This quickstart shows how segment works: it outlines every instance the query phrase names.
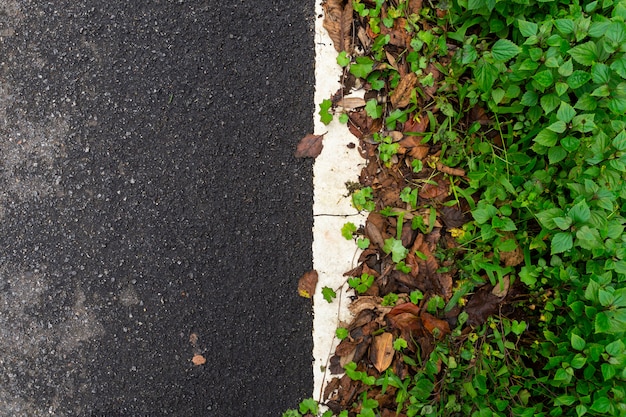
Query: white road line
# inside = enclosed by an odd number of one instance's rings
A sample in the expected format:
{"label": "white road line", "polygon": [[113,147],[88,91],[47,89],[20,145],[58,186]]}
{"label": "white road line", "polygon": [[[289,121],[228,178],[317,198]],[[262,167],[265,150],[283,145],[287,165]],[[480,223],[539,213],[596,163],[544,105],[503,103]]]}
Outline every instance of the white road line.
{"label": "white road line", "polygon": [[[321,154],[316,158],[314,166],[314,188],[313,265],[319,274],[319,279],[314,297],[313,348],[314,398],[320,400],[323,385],[330,380],[330,373],[324,371],[338,341],[334,337],[335,331],[340,319],[347,321],[349,317],[347,296],[345,288],[341,293],[343,300],[337,299],[330,304],[322,298],[322,288],[327,286],[337,290],[345,284],[344,273],[354,267],[356,248],[355,242],[344,239],[341,234],[341,228],[346,222],[350,221],[357,225],[365,223],[364,216],[356,215],[356,211],[351,205],[347,190],[345,185],[346,181],[357,181],[359,173],[365,161],[360,157],[357,147],[349,150],[348,143],[358,144],[358,140],[348,132],[347,126],[339,123],[336,116],[329,126],[322,124],[318,113],[320,103],[338,90],[341,69],[336,62],[337,53],[323,25],[321,1],[317,1],[316,8],[315,43],[316,57],[315,75],[316,79],[314,122],[316,135],[326,132],[323,142],[324,146]],[[341,217],[336,215],[354,215],[349,217]]]}

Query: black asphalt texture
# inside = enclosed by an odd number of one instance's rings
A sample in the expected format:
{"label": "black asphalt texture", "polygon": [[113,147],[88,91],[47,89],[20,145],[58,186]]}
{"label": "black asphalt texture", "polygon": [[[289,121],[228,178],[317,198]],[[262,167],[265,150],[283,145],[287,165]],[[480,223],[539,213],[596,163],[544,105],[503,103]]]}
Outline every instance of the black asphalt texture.
{"label": "black asphalt texture", "polygon": [[[296,294],[297,278],[311,267],[312,162],[292,157],[298,139],[312,130],[314,67],[313,39],[314,1],[118,0],[0,0],[0,416],[278,416],[311,394],[311,303]],[[207,364],[192,364],[193,355],[203,355]]]}

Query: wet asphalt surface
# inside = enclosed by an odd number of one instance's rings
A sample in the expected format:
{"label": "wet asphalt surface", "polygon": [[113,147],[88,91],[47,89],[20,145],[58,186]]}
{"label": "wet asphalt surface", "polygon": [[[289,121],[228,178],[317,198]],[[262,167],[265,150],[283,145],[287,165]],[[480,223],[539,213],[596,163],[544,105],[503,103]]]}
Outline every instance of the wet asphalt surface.
{"label": "wet asphalt surface", "polygon": [[[313,1],[117,0],[0,0],[0,416],[277,416],[311,394],[311,305],[296,295],[297,277],[311,267],[312,162],[293,159],[292,152],[299,138],[312,130],[313,88]],[[196,353],[207,359],[205,365],[194,365],[191,360]]]}

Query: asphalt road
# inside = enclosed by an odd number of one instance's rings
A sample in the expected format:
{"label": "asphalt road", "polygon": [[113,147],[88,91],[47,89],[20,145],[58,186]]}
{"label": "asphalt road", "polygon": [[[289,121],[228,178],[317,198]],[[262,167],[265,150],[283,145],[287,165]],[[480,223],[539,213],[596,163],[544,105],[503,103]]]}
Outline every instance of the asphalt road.
{"label": "asphalt road", "polygon": [[[310,301],[297,297],[296,282],[301,273],[311,268],[312,162],[294,159],[292,152],[299,138],[312,130],[313,90],[313,1],[119,0],[0,0],[0,416],[277,416],[312,393]],[[202,354],[207,364],[194,365],[191,358]]]}

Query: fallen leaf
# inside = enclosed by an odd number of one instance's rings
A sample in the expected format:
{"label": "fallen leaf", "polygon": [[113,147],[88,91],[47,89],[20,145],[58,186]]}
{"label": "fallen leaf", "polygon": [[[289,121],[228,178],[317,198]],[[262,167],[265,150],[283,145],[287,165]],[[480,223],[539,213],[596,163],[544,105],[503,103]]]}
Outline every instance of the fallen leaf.
{"label": "fallen leaf", "polygon": [[345,109],[353,109],[361,107],[363,107],[366,105],[366,101],[362,98],[358,97],[344,97],[337,102],[337,106],[341,107]]}
{"label": "fallen leaf", "polygon": [[402,77],[398,85],[392,94],[390,99],[393,106],[397,108],[401,108],[405,107],[410,104],[410,100],[417,82],[417,75],[413,72],[411,72],[406,75]]}
{"label": "fallen leaf", "polygon": [[[524,257],[523,252],[516,240],[516,247],[511,251],[504,252],[500,251],[500,258],[501,262],[503,262],[506,267],[511,266],[516,266],[520,264],[524,261]],[[516,239],[512,234],[508,234],[509,239],[503,240],[503,242],[510,239]]]}
{"label": "fallen leaf", "polygon": [[501,299],[505,297],[507,295],[510,285],[510,279],[508,275],[504,277],[503,277],[501,281],[496,284],[493,288],[491,292],[492,294]]}
{"label": "fallen leaf", "polygon": [[421,0],[409,0],[409,9],[410,13],[415,14],[419,14],[422,8],[422,5],[423,1]]}
{"label": "fallen leaf", "polygon": [[475,327],[485,323],[488,317],[496,313],[502,298],[493,294],[492,291],[494,287],[490,285],[483,285],[470,298],[465,307],[468,317],[467,323],[470,325]]}
{"label": "fallen leaf", "polygon": [[352,1],[334,0],[327,0],[323,5],[325,15],[323,23],[323,27],[327,30],[330,37],[337,52],[345,51],[350,53],[351,47],[352,36],[353,10]]}
{"label": "fallen leaf", "polygon": [[322,140],[325,134],[320,135],[308,134],[302,138],[298,144],[295,153],[295,157],[300,158],[316,158],[321,152],[323,148]]}
{"label": "fallen leaf", "polygon": [[318,280],[318,274],[316,270],[310,270],[303,274],[299,280],[298,285],[298,291],[299,295],[305,298],[311,298],[315,292],[316,287]]}
{"label": "fallen leaf", "polygon": [[203,356],[199,354],[195,354],[192,359],[192,363],[197,366],[202,365],[204,365],[206,362],[206,358]]}
{"label": "fallen leaf", "polygon": [[457,176],[464,177],[467,173],[462,169],[449,167],[439,162],[436,164],[438,170],[444,173],[448,174],[452,176]]}
{"label": "fallen leaf", "polygon": [[191,333],[189,337],[189,341],[193,348],[197,347],[198,337],[199,336],[195,333]]}
{"label": "fallen leaf", "polygon": [[392,363],[395,352],[393,348],[393,336],[391,333],[385,332],[373,338],[373,340],[370,349],[370,359],[374,367],[380,372],[384,372]]}
{"label": "fallen leaf", "polygon": [[428,332],[434,335],[439,340],[443,338],[446,334],[450,333],[450,328],[448,322],[444,320],[438,318],[426,312],[422,312],[421,316],[422,322],[424,326]]}

